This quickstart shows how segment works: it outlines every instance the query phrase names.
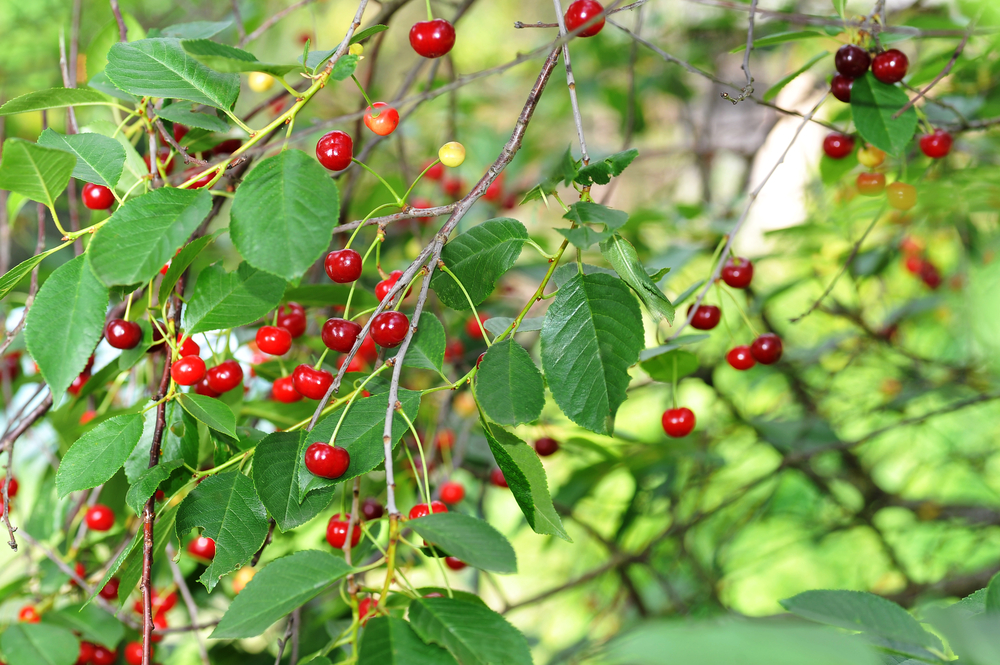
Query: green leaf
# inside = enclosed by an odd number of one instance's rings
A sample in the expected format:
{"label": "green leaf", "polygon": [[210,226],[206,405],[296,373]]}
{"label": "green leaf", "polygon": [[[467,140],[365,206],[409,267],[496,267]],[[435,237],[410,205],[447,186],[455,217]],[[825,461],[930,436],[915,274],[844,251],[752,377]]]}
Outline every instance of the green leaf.
{"label": "green leaf", "polygon": [[331,487],[310,492],[300,504],[298,476],[304,459],[299,453],[302,436],[299,432],[275,432],[268,435],[257,444],[252,471],[252,476],[257,493],[269,513],[283,532],[293,529],[313,519],[329,505],[337,488]]}
{"label": "green leaf", "polygon": [[783,607],[794,614],[816,622],[866,633],[897,642],[938,650],[942,648],[939,638],[924,630],[917,620],[896,603],[871,593],[845,590],[815,590],[805,592],[780,602]]}
{"label": "green leaf", "polygon": [[1000,631],[1000,614],[990,613],[973,616],[962,616],[957,613],[948,612],[946,608],[932,607],[925,610],[924,614],[934,627],[940,631],[947,640],[950,648],[959,658],[958,663],[973,663],[977,665],[1000,665],[1000,645],[997,640],[997,636]]}
{"label": "green leaf", "polygon": [[76,157],[64,151],[45,147],[18,138],[12,138],[4,141],[2,156],[0,160],[0,189],[4,189],[20,194],[29,199],[53,208],[55,201],[67,186],[76,164]]}
{"label": "green leaf", "polygon": [[137,515],[141,515],[147,501],[157,490],[160,484],[170,476],[173,471],[183,466],[184,460],[177,459],[169,461],[162,461],[157,465],[146,470],[129,489],[125,499],[126,503]]}
{"label": "green leaf", "polygon": [[733,665],[737,653],[739,665],[877,665],[882,662],[868,646],[861,642],[828,629],[808,626],[770,624],[761,622],[729,623],[649,621],[615,639],[605,649],[603,656],[612,665],[661,665],[667,653],[672,662],[705,665]]}
{"label": "green leaf", "polygon": [[897,119],[891,118],[910,100],[903,89],[877,81],[869,71],[862,77],[855,79],[851,91],[851,109],[855,125],[864,140],[890,154],[896,155],[901,154],[914,135],[917,125],[917,117],[915,109],[911,107]]}
{"label": "green leaf", "polygon": [[608,230],[616,230],[626,224],[628,220],[628,214],[596,203],[579,201],[571,205],[569,210],[563,217],[580,225],[591,224],[605,224]]}
{"label": "green leaf", "polygon": [[[85,607],[89,605],[109,581],[113,577],[117,574],[121,566],[127,561],[134,550],[144,540],[141,528],[127,546],[121,551],[112,563],[108,567],[101,581],[93,586],[93,593],[87,597],[83,605]],[[122,589],[120,592],[120,598],[123,593],[127,598],[127,592]],[[154,535],[158,535],[155,530],[154,528]],[[136,582],[133,582],[133,588]],[[171,514],[176,511],[171,511]]]}
{"label": "green leaf", "polygon": [[419,326],[411,342],[404,360],[404,366],[432,370],[442,371],[446,341],[446,336],[444,328],[439,319],[434,315],[428,312],[424,312],[421,317]]}
{"label": "green leaf", "polygon": [[823,153],[820,159],[820,173],[822,182],[826,185],[833,185],[840,181],[844,176],[852,171],[857,165],[856,160],[847,158],[839,159],[833,159]]}
{"label": "green leaf", "polygon": [[333,583],[347,574],[352,569],[344,560],[324,551],[302,550],[272,562],[260,570],[233,601],[211,636],[212,639],[237,639],[254,637],[261,634],[276,621],[316,597]]}
{"label": "green leaf", "polygon": [[229,128],[228,122],[217,116],[195,111],[189,106],[185,104],[172,104],[156,111],[156,116],[174,123],[179,123],[188,127],[202,129],[213,132],[226,132]]}
{"label": "green leaf", "polygon": [[984,611],[992,613],[1000,613],[1000,574],[993,577],[986,589],[984,604]]}
{"label": "green leaf", "polygon": [[221,32],[230,26],[234,22],[231,20],[217,22],[199,21],[172,25],[165,28],[161,31],[162,35],[166,37],[172,37],[182,39],[207,39]]}
{"label": "green leaf", "polygon": [[88,79],[86,83],[88,87],[114,98],[134,104],[139,102],[140,98],[122,91],[114,86],[103,71],[99,71]]}
{"label": "green leaf", "polygon": [[235,415],[228,405],[218,399],[192,393],[182,393],[177,397],[183,409],[196,419],[212,429],[237,439]]}
{"label": "green leaf", "polygon": [[[330,283],[328,284],[309,284],[297,286],[288,285],[285,292],[284,300],[297,302],[306,307],[328,307],[334,304],[345,304],[351,291],[349,286]],[[367,309],[378,304],[373,294],[365,290],[355,289],[352,301],[352,305],[356,304],[359,309]]]}
{"label": "green leaf", "polygon": [[187,244],[170,261],[170,266],[160,283],[158,294],[159,302],[165,302],[170,295],[184,271],[190,266],[201,252],[211,243],[215,240],[222,231],[221,230],[209,235],[204,235]]}
{"label": "green leaf", "polygon": [[358,43],[372,36],[388,29],[388,26],[381,24],[376,24],[354,34],[350,42],[351,45]]}
{"label": "green leaf", "polygon": [[[441,257],[442,261],[455,275],[464,286],[475,305],[482,303],[493,291],[499,277],[509,270],[517,260],[528,237],[527,230],[521,222],[506,217],[486,221],[457,236],[446,244]],[[470,304],[452,277],[442,272],[435,272],[430,285],[445,305],[457,310],[469,310]]]}
{"label": "green leaf", "polygon": [[608,434],[613,430],[613,420],[618,408],[625,399],[629,380],[628,368],[635,363],[644,344],[644,332],[639,308],[629,288],[619,279],[598,273],[587,275],[576,275],[560,288],[547,312],[540,338],[542,362],[548,384],[555,400],[566,415],[575,423],[597,433]]}
{"label": "green leaf", "polygon": [[476,391],[479,402],[486,413],[493,421],[506,425],[516,425],[537,420],[544,405],[544,389],[542,377],[527,351],[519,344],[508,338],[491,346],[484,356],[476,378]]}
{"label": "green leaf", "polygon": [[358,665],[458,665],[453,656],[445,649],[424,643],[405,620],[390,616],[379,616],[369,620],[361,638]]}
{"label": "green leaf", "polygon": [[79,652],[79,642],[71,632],[61,627],[44,624],[34,624],[19,623],[8,626],[0,638],[0,647],[5,657],[5,662],[9,665],[72,665],[76,662]]}
{"label": "green leaf", "polygon": [[339,194],[336,186],[323,167],[313,158],[301,151],[289,149],[264,160],[250,172],[238,189],[232,206],[230,232],[234,244],[246,261],[253,266],[291,280],[301,277],[326,251],[338,222],[339,208]]}
{"label": "green leaf", "polygon": [[675,312],[674,307],[658,287],[655,282],[648,274],[642,264],[634,247],[625,239],[616,233],[612,237],[601,243],[600,250],[605,259],[610,263],[621,278],[630,286],[646,307],[649,312],[660,319],[664,319],[673,324]]}
{"label": "green leaf", "polygon": [[517,572],[516,554],[507,539],[497,531],[486,521],[456,512],[449,512],[430,515],[406,522],[407,526],[426,540],[451,555],[476,568],[504,574]]}
{"label": "green leaf", "polygon": [[240,84],[238,75],[218,73],[188,56],[177,38],[162,38],[158,39],[145,39],[129,43],[116,43],[110,49],[105,73],[115,86],[124,91],[139,96],[150,96],[185,100],[227,110],[232,108],[239,94]]}
{"label": "green leaf", "polygon": [[10,100],[0,107],[0,116],[72,106],[103,105],[111,103],[107,97],[99,92],[85,88],[54,88],[46,90],[38,91],[25,94]]}
{"label": "green leaf", "polygon": [[25,339],[28,350],[49,386],[57,402],[76,377],[81,373],[102,336],[109,295],[108,289],[99,282],[86,263],[86,255],[81,255],[57,268],[43,284],[27,317]]}
{"label": "green leaf", "polygon": [[85,640],[114,649],[125,636],[125,627],[117,618],[100,608],[92,605],[74,604],[45,614],[44,621],[58,625],[79,633]]}
{"label": "green leaf", "polygon": [[568,542],[572,542],[555,509],[549,492],[546,474],[538,455],[531,447],[514,435],[497,426],[490,428],[484,426],[484,431],[495,460],[502,471],[509,488],[531,528],[537,533],[545,535],[555,535]]}
{"label": "green leaf", "polygon": [[678,380],[697,371],[699,364],[697,356],[691,352],[680,350],[676,350],[655,356],[641,363],[642,368],[654,380],[665,383],[673,383],[675,376]]}
{"label": "green leaf", "polygon": [[818,62],[829,57],[829,52],[825,51],[816,55],[812,58],[800,68],[784,77],[765,91],[763,97],[764,101],[771,101],[777,97],[781,90],[785,87],[793,80],[811,68]]}
{"label": "green leaf", "polygon": [[834,9],[842,19],[845,17],[845,12],[846,4],[847,0],[833,0]]}
{"label": "green leaf", "polygon": [[199,579],[210,592],[215,587],[221,577],[236,569],[251,558],[264,542],[268,529],[266,511],[256,494],[251,479],[238,472],[228,472],[207,478],[190,493],[181,504],[177,516],[177,532],[183,534],[196,527],[202,527],[204,536],[211,538],[216,542],[216,555]]}
{"label": "green leaf", "polygon": [[254,268],[243,261],[235,272],[227,273],[220,263],[205,268],[199,275],[185,312],[185,328],[191,334],[239,327],[256,321],[275,308],[281,300],[285,287],[285,280],[270,273]]}
{"label": "green leaf", "polygon": [[40,145],[74,154],[77,158],[76,165],[71,175],[80,180],[112,188],[116,186],[124,168],[125,150],[117,140],[94,133],[89,133],[70,135],[61,135],[50,128],[43,131],[38,140]]}
{"label": "green leaf", "polygon": [[125,152],[125,167],[116,186],[117,190],[124,193],[136,186],[139,181],[148,175],[148,168],[140,155],[122,132],[117,131],[117,125],[109,121],[99,120],[91,123],[80,130],[86,133],[95,133],[106,137],[115,139],[122,147]]}
{"label": "green leaf", "polygon": [[194,191],[171,188],[161,188],[127,202],[117,210],[93,238],[87,252],[96,275],[108,286],[144,283],[156,276],[162,267],[188,239],[210,212],[212,206],[211,195],[204,188]]}
{"label": "green leaf", "polygon": [[[491,317],[484,322],[484,326],[488,332],[494,335],[499,335],[509,327],[515,320],[510,317]],[[529,317],[522,320],[516,332],[536,332],[541,330],[544,320],[544,316],[539,317]]]}
{"label": "green leaf", "polygon": [[611,155],[603,160],[594,162],[580,169],[574,181],[583,186],[591,186],[595,184],[606,185],[610,182],[611,178],[619,176],[632,162],[638,155],[638,150],[634,148]]}
{"label": "green leaf", "polygon": [[[350,465],[343,476],[334,480],[317,477],[310,473],[303,464],[299,468],[299,501],[303,501],[308,493],[319,488],[330,487],[370,472],[384,461],[383,432],[387,409],[387,393],[380,393],[367,398],[361,398],[352,405],[340,429],[335,443],[347,449],[350,455]],[[303,457],[307,446],[316,441],[329,442],[343,409],[339,409],[323,420],[310,433],[302,433],[298,456]],[[407,416],[414,422],[418,411],[421,393],[400,388],[398,398]],[[408,429],[401,415],[396,413],[393,419],[392,432],[394,446]]]}
{"label": "green leaf", "polygon": [[[345,80],[355,72],[357,65],[360,61],[360,57],[352,54],[348,54],[337,60],[331,72],[330,78],[336,81],[341,81]],[[318,68],[313,68],[314,74]]]}
{"label": "green leaf", "polygon": [[143,433],[143,416],[136,414],[131,414],[111,418],[102,422],[78,439],[65,454],[56,472],[56,483],[60,499],[74,491],[93,488],[110,480],[122,466],[137,444]]}
{"label": "green leaf", "polygon": [[484,605],[451,598],[417,598],[410,603],[409,614],[411,626],[423,641],[440,645],[448,649],[462,665],[533,665],[532,657],[525,637],[501,616]]}
{"label": "green leaf", "polygon": [[581,249],[586,249],[595,244],[603,242],[612,236],[612,232],[607,230],[596,231],[588,226],[581,226],[579,227],[566,229],[560,228],[554,229],[559,233],[565,237],[571,244]]}
{"label": "green leaf", "polygon": [[180,42],[185,52],[203,64],[217,71],[228,73],[253,72],[264,72],[275,76],[282,77],[290,71],[298,69],[298,65],[284,65],[260,62],[253,54],[241,49],[211,41],[207,39],[186,39]]}
{"label": "green leaf", "polygon": [[29,258],[10,269],[0,279],[0,299],[4,298],[17,286],[19,282],[31,272],[43,259],[62,248],[60,246]]}

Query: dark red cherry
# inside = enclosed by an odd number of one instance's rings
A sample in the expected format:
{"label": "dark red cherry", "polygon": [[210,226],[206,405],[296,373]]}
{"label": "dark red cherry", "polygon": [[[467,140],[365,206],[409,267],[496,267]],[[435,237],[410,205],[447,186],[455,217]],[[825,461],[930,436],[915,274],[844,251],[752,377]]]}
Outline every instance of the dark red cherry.
{"label": "dark red cherry", "polygon": [[330,279],[337,283],[344,284],[354,282],[360,277],[363,267],[362,258],[358,252],[352,249],[342,249],[329,252],[325,260],[325,269]]}
{"label": "dark red cherry", "polygon": [[113,665],[117,659],[117,652],[100,645],[93,645],[93,654],[90,662],[94,665]]}
{"label": "dark red cherry", "polygon": [[461,340],[455,339],[446,344],[444,355],[444,360],[447,362],[455,362],[461,359],[465,352],[465,347]]}
{"label": "dark red cherry", "polygon": [[199,536],[190,542],[187,547],[188,552],[193,556],[209,560],[214,559],[216,552],[216,542],[211,538],[203,536]]}
{"label": "dark red cherry", "polygon": [[764,333],[757,338],[751,346],[751,352],[754,359],[762,364],[768,365],[776,362],[782,357],[783,347],[780,337],[772,333]]}
{"label": "dark red cherry", "polygon": [[367,521],[375,520],[381,518],[384,513],[384,508],[376,499],[369,497],[362,502],[361,509],[362,514]]}
{"label": "dark red cherry", "polygon": [[[93,661],[95,649],[95,645],[86,641],[81,641],[79,646],[78,657],[75,665],[88,665]],[[140,656],[140,665],[141,665],[141,654]]]}
{"label": "dark red cherry", "polygon": [[345,448],[320,442],[315,442],[309,446],[305,452],[304,460],[307,470],[314,475],[324,478],[331,479],[339,478],[345,474],[350,464],[350,455]]}
{"label": "dark red cherry", "polygon": [[942,129],[937,129],[931,134],[921,136],[919,143],[921,151],[928,157],[935,159],[941,159],[948,155],[952,147],[953,139],[950,133]]}
{"label": "dark red cherry", "polygon": [[85,521],[89,529],[102,532],[111,529],[115,522],[115,514],[108,506],[101,504],[96,504],[88,509],[85,516]]}
{"label": "dark red cherry", "polygon": [[462,570],[467,567],[467,564],[455,557],[449,557],[451,556],[445,558],[445,563],[451,570],[458,571]]}
{"label": "dark red cherry", "polygon": [[497,487],[506,488],[509,486],[502,471],[498,466],[492,469],[490,476],[490,482]]}
{"label": "dark red cherry", "polygon": [[695,423],[695,415],[692,410],[686,407],[670,409],[665,411],[662,417],[662,425],[665,432],[668,436],[675,438],[681,438],[687,436],[694,429]]}
{"label": "dark red cherry", "polygon": [[748,259],[737,257],[728,260],[721,272],[721,276],[724,282],[729,286],[733,288],[743,289],[749,286],[752,280],[753,274],[753,265]]}
{"label": "dark red cherry", "polygon": [[126,644],[124,651],[124,656],[125,660],[128,665],[142,665],[143,651],[143,646],[141,642],[133,641]]}
{"label": "dark red cherry", "polygon": [[[602,5],[595,0],[576,0],[567,8],[564,18],[567,31],[571,32],[584,25],[589,20],[603,13],[604,9]],[[581,37],[592,37],[599,33],[605,25],[605,19],[602,17],[577,35]]]}
{"label": "dark red cherry", "polygon": [[380,303],[403,275],[403,271],[396,270],[391,272],[389,277],[379,282],[375,288],[375,294]]}
{"label": "dark red cherry", "polygon": [[906,55],[897,49],[891,49],[875,56],[871,66],[872,72],[875,78],[880,81],[887,84],[893,84],[902,80],[906,75],[908,68],[908,59]]}
{"label": "dark red cherry", "polygon": [[[443,177],[444,173],[444,165],[439,162],[435,163],[427,162],[422,167],[426,172],[425,176],[428,180],[437,181]],[[415,203],[413,207],[417,207]]]}
{"label": "dark red cherry", "polygon": [[486,313],[480,313],[478,319],[474,316],[467,319],[465,323],[465,331],[467,335],[475,340],[480,339],[484,335],[483,330],[480,326],[481,322],[483,325],[491,316]]}
{"label": "dark red cherry", "polygon": [[206,377],[199,382],[195,388],[195,394],[216,398],[220,396],[220,393],[212,389],[208,382],[207,371],[206,373]]}
{"label": "dark red cherry", "polygon": [[324,324],[321,333],[321,337],[324,344],[330,349],[342,353],[348,353],[353,347],[362,328],[358,323],[340,318],[330,318]]}
{"label": "dark red cherry", "polygon": [[850,103],[851,95],[851,91],[853,84],[853,79],[847,77],[837,73],[831,80],[831,92],[835,98],[845,103]]}
{"label": "dark red cherry", "polygon": [[301,364],[293,371],[293,385],[298,392],[309,399],[318,400],[323,399],[327,391],[333,383],[334,378],[332,374],[324,370],[318,370],[306,364]]}
{"label": "dark red cherry", "polygon": [[226,360],[218,365],[207,370],[206,379],[210,388],[220,395],[234,389],[242,383],[243,379],[243,371],[239,363],[234,360]]}
{"label": "dark red cherry", "polygon": [[112,191],[107,187],[101,185],[90,183],[86,183],[83,188],[82,193],[82,199],[84,204],[88,209],[97,210],[104,210],[108,209],[113,205],[115,200]]}
{"label": "dark red cherry", "polygon": [[263,326],[257,330],[255,339],[258,349],[262,352],[271,355],[280,356],[288,352],[292,344],[292,336],[288,330],[284,328],[275,326]]}
{"label": "dark red cherry", "polygon": [[[19,488],[19,484],[16,478],[12,477],[7,484],[7,495],[9,498],[13,498],[17,495]],[[6,479],[5,477],[0,477],[0,492],[2,492],[2,485]]]}
{"label": "dark red cherry", "polygon": [[345,170],[351,164],[353,155],[353,142],[351,136],[342,131],[336,130],[328,133],[321,137],[316,145],[316,153],[318,161],[327,169],[333,171]]}
{"label": "dark red cherry", "polygon": [[120,582],[117,577],[112,577],[99,592],[99,595],[106,600],[117,600],[119,596],[119,590]]}
{"label": "dark red cherry", "polygon": [[867,51],[861,47],[853,44],[848,44],[839,48],[835,56],[835,65],[838,72],[842,75],[851,79],[855,79],[863,76],[871,64],[871,58]]}
{"label": "dark red cherry", "polygon": [[941,276],[935,265],[929,261],[923,261],[920,269],[918,275],[920,278],[930,289],[935,290],[940,287],[942,280]]}
{"label": "dark red cherry", "polygon": [[107,324],[105,328],[105,337],[110,345],[114,348],[125,350],[135,348],[140,342],[142,338],[142,329],[137,323],[123,320],[124,319],[114,319]]}
{"label": "dark red cherry", "polygon": [[750,369],[757,363],[752,355],[750,347],[745,345],[741,345],[735,347],[728,352],[726,356],[727,362],[735,369],[742,371]]}
{"label": "dark red cherry", "polygon": [[293,403],[301,400],[302,396],[294,387],[292,376],[277,378],[272,385],[272,397],[277,401],[284,403]]}
{"label": "dark red cherry", "polygon": [[559,442],[553,438],[549,437],[542,437],[544,438],[537,439],[534,446],[537,454],[544,457],[553,455],[559,450],[560,446]]}
{"label": "dark red cherry", "polygon": [[206,375],[206,367],[204,362],[199,356],[188,356],[175,361],[171,366],[171,377],[178,385],[185,386],[189,386],[199,383]]}
{"label": "dark red cherry", "polygon": [[453,48],[456,38],[455,28],[446,20],[438,18],[433,20],[419,22],[413,25],[409,34],[409,40],[412,48],[420,55],[426,58],[437,58],[446,54]]}
{"label": "dark red cherry", "polygon": [[[701,305],[694,311],[694,315],[691,321],[691,326],[699,330],[710,330],[715,328],[721,320],[721,311],[719,307],[711,305]],[[688,308],[689,315],[691,310],[692,306]]]}
{"label": "dark red cherry", "polygon": [[829,158],[834,159],[842,159],[849,155],[854,151],[855,143],[853,137],[835,132],[825,136],[823,145],[824,151]]}
{"label": "dark red cherry", "polygon": [[[335,549],[342,549],[346,541],[348,526],[348,518],[341,514],[336,514],[329,519],[326,534],[326,541]],[[361,529],[358,524],[354,524],[351,533],[351,547],[355,547],[359,543],[361,536]]]}
{"label": "dark red cherry", "polygon": [[442,501],[432,501],[430,507],[426,503],[416,504],[410,510],[408,515],[409,519],[416,519],[431,514],[431,510],[435,513],[448,513],[448,508]]}
{"label": "dark red cherry", "polygon": [[[200,189],[206,187],[214,178],[216,174],[213,172],[208,172],[189,185],[188,189]],[[185,182],[190,180],[196,176],[200,171],[197,167],[193,167],[184,171],[182,179]]]}
{"label": "dark red cherry", "polygon": [[409,329],[409,320],[404,314],[394,311],[385,311],[374,317],[370,329],[372,337],[379,346],[386,348],[394,348],[403,342]]}

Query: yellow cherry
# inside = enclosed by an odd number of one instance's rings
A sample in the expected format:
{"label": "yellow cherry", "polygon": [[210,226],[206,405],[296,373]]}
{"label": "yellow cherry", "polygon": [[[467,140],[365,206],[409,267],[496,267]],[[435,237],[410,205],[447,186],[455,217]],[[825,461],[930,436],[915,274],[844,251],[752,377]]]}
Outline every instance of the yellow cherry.
{"label": "yellow cherry", "polygon": [[859,151],[857,155],[858,161],[864,166],[871,169],[880,166],[885,160],[886,156],[885,152],[869,144]]}
{"label": "yellow cherry", "polygon": [[274,78],[270,75],[262,72],[251,72],[248,77],[248,85],[252,91],[260,93],[264,92],[271,88],[274,82]]}
{"label": "yellow cherry", "polygon": [[455,142],[450,142],[443,145],[440,149],[438,154],[441,163],[448,167],[454,168],[459,166],[464,162],[466,154],[465,148],[461,143]]}
{"label": "yellow cherry", "polygon": [[886,188],[887,201],[892,208],[903,211],[909,210],[915,206],[917,199],[917,191],[914,186],[900,182],[894,182]]}
{"label": "yellow cherry", "polygon": [[350,45],[349,52],[351,55],[362,56],[364,51],[364,46],[359,43]]}

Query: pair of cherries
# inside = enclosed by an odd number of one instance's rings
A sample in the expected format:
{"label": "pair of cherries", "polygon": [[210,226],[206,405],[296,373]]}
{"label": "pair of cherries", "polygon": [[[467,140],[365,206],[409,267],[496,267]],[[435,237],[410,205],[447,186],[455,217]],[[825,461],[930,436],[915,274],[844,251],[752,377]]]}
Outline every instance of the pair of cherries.
{"label": "pair of cherries", "polygon": [[772,333],[764,333],[756,338],[750,346],[742,345],[734,347],[727,353],[726,360],[733,368],[741,371],[750,370],[757,362],[767,365],[772,364],[780,360],[783,352],[783,345],[780,337]]}

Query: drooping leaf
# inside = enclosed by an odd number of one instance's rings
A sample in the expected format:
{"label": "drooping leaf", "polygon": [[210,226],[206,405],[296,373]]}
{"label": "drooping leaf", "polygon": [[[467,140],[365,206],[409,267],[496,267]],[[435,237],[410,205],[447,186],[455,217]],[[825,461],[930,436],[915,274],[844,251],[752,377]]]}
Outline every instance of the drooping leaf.
{"label": "drooping leaf", "polygon": [[315,597],[336,581],[350,572],[351,568],[344,560],[324,551],[312,550],[302,550],[272,562],[260,570],[234,600],[211,636],[214,639],[234,639],[254,637],[262,633],[275,622]]}
{"label": "drooping leaf", "polygon": [[217,116],[192,110],[191,106],[186,104],[172,104],[157,111],[157,116],[173,123],[179,123],[188,127],[202,129],[214,132],[226,132],[229,128],[228,122]]}
{"label": "drooping leaf", "polygon": [[228,405],[218,399],[192,393],[183,393],[178,396],[178,400],[183,409],[196,419],[213,429],[234,438],[237,438],[235,415]]}
{"label": "drooping leaf", "polygon": [[171,188],[162,188],[125,202],[95,235],[88,249],[90,263],[99,279],[109,286],[128,285],[145,282],[157,275],[164,264],[173,257],[211,210],[211,195],[204,189],[194,191]]}
{"label": "drooping leaf", "polygon": [[124,91],[139,96],[151,96],[185,100],[222,109],[231,109],[238,97],[240,86],[238,75],[216,72],[200,63],[185,52],[179,39],[172,38],[145,39],[129,43],[117,43],[110,49],[105,73],[115,86]]}
{"label": "drooping leaf", "polygon": [[43,259],[62,248],[60,246],[29,258],[10,269],[0,277],[0,299],[6,297],[22,279],[31,273],[34,269]]}
{"label": "drooping leaf", "polygon": [[446,649],[423,642],[406,621],[392,616],[378,616],[368,621],[359,646],[359,656],[358,665],[459,665],[454,658]]}
{"label": "drooping leaf", "polygon": [[246,261],[253,266],[291,280],[299,278],[326,251],[339,215],[339,193],[333,181],[315,159],[298,150],[289,149],[262,161],[248,175],[238,189],[232,206],[230,232],[234,244]]}
{"label": "drooping leaf", "polygon": [[267,435],[256,447],[252,476],[257,493],[271,516],[282,531],[288,531],[313,519],[331,503],[336,487],[329,487],[310,492],[300,504],[299,497],[299,472],[304,463],[299,453],[301,434],[297,432],[276,432]]}
{"label": "drooping leaf", "polygon": [[168,461],[162,461],[157,465],[147,469],[128,490],[126,497],[126,503],[137,515],[141,515],[144,507],[149,498],[156,492],[162,482],[168,478],[173,471],[183,466],[184,461],[179,459]]}
{"label": "drooping leaf", "polygon": [[235,272],[227,273],[220,263],[206,268],[200,273],[184,313],[185,329],[192,334],[216,330],[234,328],[254,322],[275,308],[281,300],[285,287],[285,280],[270,273],[254,268],[243,261]]}
{"label": "drooping leaf", "polygon": [[896,155],[901,153],[913,137],[917,126],[917,117],[915,109],[911,107],[897,119],[892,118],[909,100],[907,95],[901,88],[877,81],[869,71],[862,77],[855,79],[851,91],[851,109],[855,125],[864,140],[890,154]]}
{"label": "drooping leaf", "polygon": [[634,246],[616,232],[609,238],[601,243],[600,250],[605,259],[613,266],[620,277],[630,286],[646,307],[649,312],[661,319],[665,319],[672,325],[675,311],[673,306],[646,271],[640,260]]}
{"label": "drooping leaf", "polygon": [[618,177],[638,155],[638,150],[633,148],[612,155],[600,161],[594,161],[580,169],[574,181],[583,186],[602,185],[608,185],[612,177]]}
{"label": "drooping leaf", "polygon": [[[481,304],[493,291],[499,277],[509,270],[517,260],[528,237],[527,230],[521,222],[506,217],[485,221],[452,239],[444,248],[441,259],[464,286],[475,305]],[[444,304],[456,310],[466,310],[471,309],[468,300],[452,277],[441,271],[436,271],[430,285]]]}
{"label": "drooping leaf", "polygon": [[93,488],[110,480],[122,466],[135,447],[143,433],[143,417],[137,414],[131,414],[116,417],[103,421],[76,441],[65,454],[57,470],[56,481],[59,496],[63,497],[74,491]]}
{"label": "drooping leaf", "polygon": [[509,488],[531,528],[537,533],[545,535],[555,535],[567,541],[572,542],[562,523],[561,519],[555,509],[549,491],[546,473],[537,454],[531,447],[514,435],[497,426],[490,428],[484,426],[484,431],[495,460],[503,473]]}
{"label": "drooping leaf", "polygon": [[628,368],[637,360],[643,345],[643,330],[640,312],[631,290],[620,279],[596,273],[588,275],[576,275],[560,288],[547,312],[541,335],[541,355],[546,378],[556,402],[567,416],[577,424],[598,433],[611,433],[614,415],[625,398],[629,381]]}
{"label": "drooping leaf", "polygon": [[5,662],[9,665],[74,665],[79,653],[79,643],[76,637],[68,630],[62,627],[44,624],[17,623],[7,627],[0,638],[0,647],[5,657]]}
{"label": "drooping leaf", "polygon": [[409,615],[411,626],[423,641],[440,645],[448,649],[462,665],[533,665],[526,638],[500,615],[484,605],[457,599],[443,598],[417,598],[410,604]]}
{"label": "drooping leaf", "polygon": [[486,521],[456,512],[434,514],[408,521],[407,525],[428,542],[440,548],[449,554],[476,568],[504,574],[517,572],[516,554],[507,539],[497,531]]}
{"label": "drooping leaf", "polygon": [[421,316],[418,328],[411,342],[404,360],[404,366],[424,369],[442,371],[446,342],[446,335],[443,325],[435,315],[425,311]]}
{"label": "drooping leaf", "polygon": [[76,377],[82,372],[102,335],[109,296],[108,289],[98,281],[87,264],[86,255],[81,255],[57,268],[43,284],[27,317],[25,339],[28,350],[39,368],[57,402]]}
{"label": "drooping leaf", "polygon": [[544,387],[542,377],[527,351],[519,344],[509,338],[491,345],[483,358],[476,379],[476,390],[479,402],[489,417],[497,423],[508,425],[516,425],[536,420],[540,416],[544,403]]}
{"label": "drooping leaf", "polygon": [[107,612],[93,605],[84,606],[79,604],[73,604],[45,614],[44,619],[46,623],[52,623],[79,633],[85,640],[113,649],[124,638],[125,628],[122,622]]}
{"label": "drooping leaf", "polygon": [[77,160],[73,154],[64,151],[46,147],[17,138],[11,138],[4,141],[2,156],[0,160],[0,189],[5,189],[52,208],[56,200],[67,186]]}
{"label": "drooping leaf", "polygon": [[98,91],[85,88],[54,88],[25,94],[10,100],[0,106],[0,116],[72,106],[80,106],[109,104],[110,100]]}
{"label": "drooping leaf", "polygon": [[201,236],[183,247],[170,262],[170,266],[160,283],[158,294],[160,302],[165,302],[170,295],[184,271],[188,268],[205,248],[216,239],[221,231],[209,235]]}
{"label": "drooping leaf", "polygon": [[678,380],[697,371],[699,364],[697,356],[689,351],[681,350],[674,350],[666,353],[657,355],[642,362],[641,366],[651,378],[657,381],[670,384],[676,379]]}
{"label": "drooping leaf", "polygon": [[256,494],[251,479],[238,472],[228,472],[207,478],[192,491],[181,504],[177,516],[177,532],[183,534],[196,527],[203,528],[202,535],[214,539],[216,546],[216,555],[199,579],[210,592],[222,577],[244,564],[253,556],[263,543],[268,531],[268,524],[265,508]]}
{"label": "drooping leaf", "polygon": [[71,175],[80,180],[112,188],[116,186],[124,168],[125,150],[117,140],[94,133],[67,135],[60,134],[49,128],[42,132],[38,140],[38,144],[51,148],[65,151],[75,155],[78,159]]}
{"label": "drooping leaf", "polygon": [[238,48],[214,42],[208,39],[183,39],[181,45],[185,52],[201,63],[217,71],[228,73],[255,72],[263,72],[280,77],[295,69],[299,69],[297,65],[285,65],[260,62],[253,54]]}

